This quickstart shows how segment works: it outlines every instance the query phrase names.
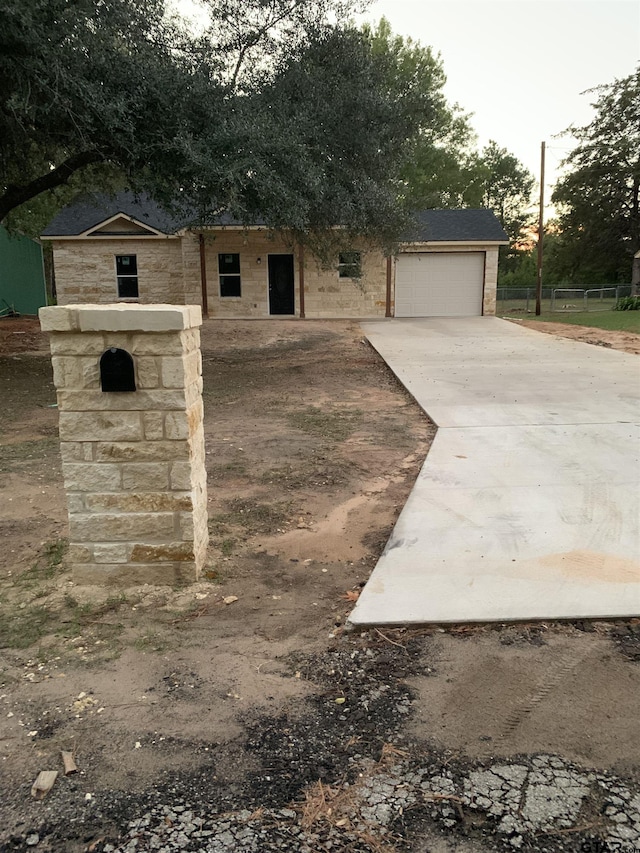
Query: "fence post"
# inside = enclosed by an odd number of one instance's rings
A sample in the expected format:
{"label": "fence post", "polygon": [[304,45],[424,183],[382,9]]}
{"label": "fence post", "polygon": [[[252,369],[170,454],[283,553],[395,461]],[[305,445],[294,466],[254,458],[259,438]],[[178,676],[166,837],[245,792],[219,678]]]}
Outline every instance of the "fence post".
{"label": "fence post", "polygon": [[553,313],[555,312],[555,289],[551,289],[550,308],[550,312]]}

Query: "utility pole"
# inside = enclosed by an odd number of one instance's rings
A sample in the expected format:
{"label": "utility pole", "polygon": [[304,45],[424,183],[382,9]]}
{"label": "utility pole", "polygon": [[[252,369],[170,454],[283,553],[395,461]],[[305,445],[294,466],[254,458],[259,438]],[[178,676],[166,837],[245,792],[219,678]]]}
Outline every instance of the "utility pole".
{"label": "utility pole", "polygon": [[542,286],[543,239],[544,219],[544,186],[545,164],[545,144],[544,140],[541,144],[540,192],[538,232],[537,257],[537,274],[536,297],[536,307],[535,312],[536,316],[540,316],[541,312]]}

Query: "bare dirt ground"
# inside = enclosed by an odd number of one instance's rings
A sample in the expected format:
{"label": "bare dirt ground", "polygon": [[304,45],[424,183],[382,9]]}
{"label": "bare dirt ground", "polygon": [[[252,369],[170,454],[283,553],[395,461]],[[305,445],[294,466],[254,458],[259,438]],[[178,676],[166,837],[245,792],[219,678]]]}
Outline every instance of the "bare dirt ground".
{"label": "bare dirt ground", "polygon": [[[365,341],[356,321],[208,321],[202,331],[211,543],[209,565],[201,582],[185,589],[141,587],[118,590],[75,586],[65,563],[66,519],[57,442],[57,413],[46,339],[32,320],[2,320],[0,324],[0,532],[0,851],[254,851],[470,853],[489,850],[599,851],[640,849],[640,714],[640,622],[473,626],[347,634],[342,627],[407,497],[435,430]],[[43,801],[31,797],[31,786],[40,770],[62,770],[60,750],[73,750],[79,773],[59,778]],[[570,327],[570,331],[633,352],[633,335]]]}

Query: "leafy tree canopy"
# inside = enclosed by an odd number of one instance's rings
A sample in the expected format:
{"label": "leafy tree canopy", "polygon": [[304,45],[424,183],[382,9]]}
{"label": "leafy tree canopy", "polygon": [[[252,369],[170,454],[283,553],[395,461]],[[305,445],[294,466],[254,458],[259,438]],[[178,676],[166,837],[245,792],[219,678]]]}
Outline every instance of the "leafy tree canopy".
{"label": "leafy tree canopy", "polygon": [[371,41],[375,53],[386,58],[390,73],[389,84],[391,90],[420,92],[425,107],[413,137],[408,140],[408,156],[400,172],[401,182],[399,192],[410,209],[445,207],[487,207],[494,210],[510,237],[515,240],[529,215],[535,179],[515,157],[492,140],[480,153],[476,148],[476,137],[467,114],[456,104],[449,104],[443,92],[446,78],[441,57],[433,53],[432,48],[393,33],[388,22],[383,18],[376,27],[365,26],[363,30]]}
{"label": "leafy tree canopy", "polygon": [[471,179],[466,168],[475,143],[475,136],[467,117],[457,104],[449,104],[443,91],[447,79],[440,55],[434,53],[431,47],[393,33],[387,20],[383,18],[376,27],[365,25],[362,30],[371,41],[375,54],[384,57],[389,68],[389,89],[419,92],[424,102],[424,110],[419,118],[419,125],[409,142],[408,155],[400,174],[401,182],[398,191],[410,209],[463,206],[463,197]]}
{"label": "leafy tree canopy", "polygon": [[471,206],[478,204],[492,209],[500,220],[506,232],[513,241],[517,240],[524,225],[530,217],[531,211],[532,196],[535,180],[529,171],[507,149],[499,147],[495,141],[490,141],[480,154],[473,158],[468,170],[472,179],[464,195],[465,202]]}
{"label": "leafy tree canopy", "polygon": [[361,232],[388,244],[403,222],[396,180],[408,146],[426,110],[431,109],[432,92],[407,85],[393,73],[392,57],[375,50],[369,38],[352,27],[330,23],[357,7],[351,0],[206,0],[211,23],[195,36],[168,16],[161,0],[5,0],[0,38],[0,221],[13,211],[19,221],[21,205],[45,209],[64,199],[66,183],[97,189],[125,186],[148,191],[167,206],[189,210],[198,223],[225,209],[246,223],[259,217],[275,228],[289,228],[310,240],[328,225],[345,224],[345,233]]}
{"label": "leafy tree canopy", "polygon": [[593,89],[595,116],[588,125],[567,128],[579,144],[565,159],[566,174],[557,184],[552,197],[559,210],[560,235],[551,258],[555,274],[569,281],[587,283],[630,281],[633,256],[640,248],[640,68],[627,77]]}

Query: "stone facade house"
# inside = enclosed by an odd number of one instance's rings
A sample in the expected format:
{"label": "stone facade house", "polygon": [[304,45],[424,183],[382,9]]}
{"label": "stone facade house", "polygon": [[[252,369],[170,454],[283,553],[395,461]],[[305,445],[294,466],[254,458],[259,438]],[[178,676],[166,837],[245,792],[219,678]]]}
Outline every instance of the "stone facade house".
{"label": "stone facade house", "polygon": [[41,235],[52,242],[58,304],[116,302],[198,304],[209,317],[234,318],[285,316],[300,318],[466,316],[495,314],[498,249],[509,241],[492,210],[427,210],[417,214],[415,230],[401,245],[397,257],[385,257],[380,251],[358,242],[337,257],[333,269],[325,269],[299,246],[263,226],[246,227],[222,220],[218,224],[201,228],[185,228],[150,199],[125,193],[111,198],[101,197],[73,204],[60,212]]}

